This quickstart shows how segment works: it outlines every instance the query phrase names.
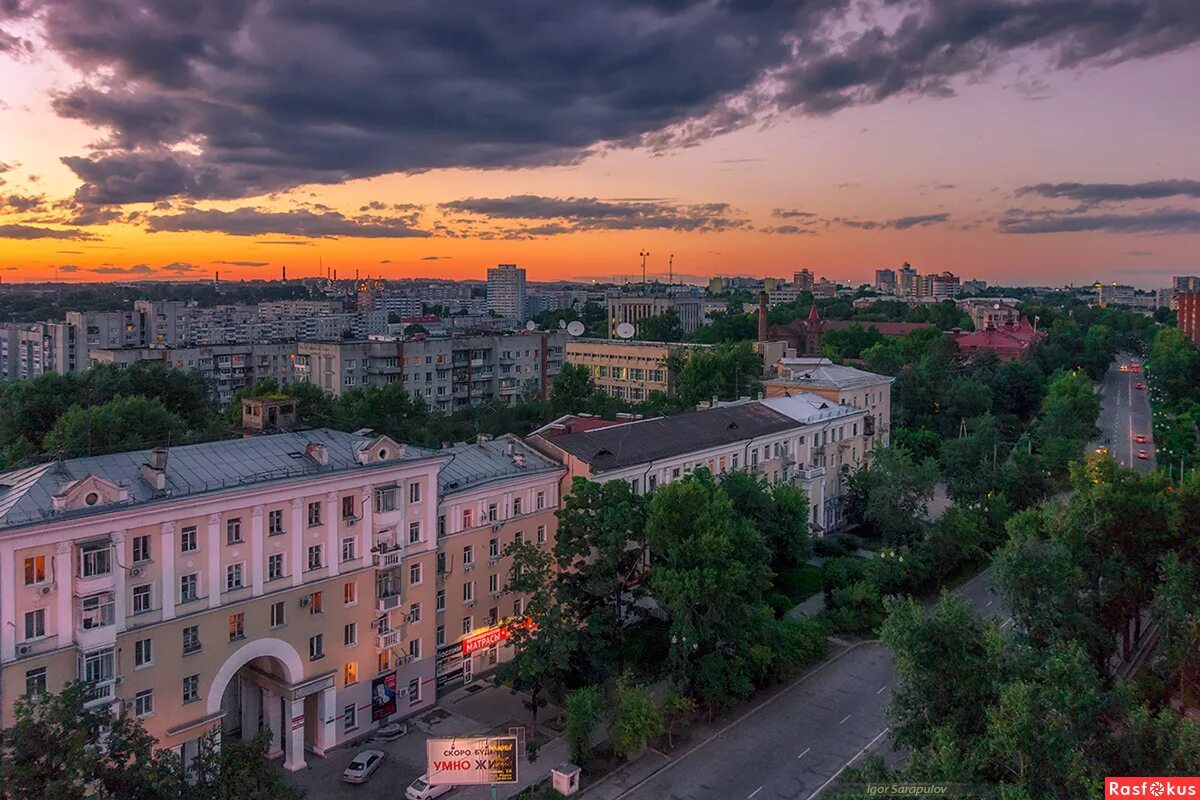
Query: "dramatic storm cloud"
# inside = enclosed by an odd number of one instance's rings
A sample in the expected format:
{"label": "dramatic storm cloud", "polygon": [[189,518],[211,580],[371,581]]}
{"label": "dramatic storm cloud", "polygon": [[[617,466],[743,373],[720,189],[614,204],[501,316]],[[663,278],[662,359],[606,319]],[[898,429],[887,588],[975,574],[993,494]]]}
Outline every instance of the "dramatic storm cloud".
{"label": "dramatic storm cloud", "polygon": [[727,203],[712,203],[684,205],[657,201],[612,201],[593,198],[559,198],[530,195],[519,195],[502,198],[472,198],[444,203],[439,207],[445,212],[479,215],[494,220],[556,220],[560,222],[515,229],[510,233],[538,236],[545,236],[582,230],[620,230],[663,229],[679,231],[705,231],[724,230],[746,226],[746,221],[734,215]]}
{"label": "dramatic storm cloud", "polygon": [[[1194,198],[1200,198],[1200,180],[1177,179],[1151,181],[1131,184],[1111,183],[1044,183],[1023,187],[1018,190],[1018,195],[1037,195],[1049,198],[1063,198],[1085,203],[1119,202],[1144,199],[1152,200],[1178,196]],[[1200,5],[1196,9],[1200,14]]]}
{"label": "dramatic storm cloud", "polygon": [[[785,112],[822,114],[899,95],[944,96],[959,82],[993,69],[1015,50],[1037,51],[1059,67],[1113,63],[1172,51],[1200,39],[1200,18],[1193,0],[877,0],[852,7],[841,0],[790,2],[763,0],[532,0],[499,4],[459,0],[269,2],[265,0],[22,0],[8,3],[9,19],[36,19],[41,38],[28,46],[50,48],[89,78],[54,98],[56,112],[109,132],[90,154],[64,154],[63,161],[82,181],[75,200],[92,207],[177,197],[204,199],[251,197],[304,184],[448,167],[499,168],[571,163],[606,145],[668,147],[690,144]],[[0,37],[0,49],[27,47],[13,28]]]}
{"label": "dramatic storm cloud", "polygon": [[1020,234],[1039,234],[1102,231],[1111,233],[1134,234],[1200,234],[1200,210],[1173,208],[1163,208],[1146,212],[1095,214],[1043,212],[1012,212],[999,220],[997,228],[1001,233]]}
{"label": "dramatic storm cloud", "polygon": [[282,234],[307,237],[408,238],[430,236],[429,232],[413,228],[410,217],[390,217],[367,215],[352,218],[335,211],[316,212],[305,209],[273,211],[244,207],[229,211],[210,209],[188,209],[176,214],[149,215],[145,218],[150,232],[178,232],[197,231],[216,232],[240,236],[250,236],[266,234]]}

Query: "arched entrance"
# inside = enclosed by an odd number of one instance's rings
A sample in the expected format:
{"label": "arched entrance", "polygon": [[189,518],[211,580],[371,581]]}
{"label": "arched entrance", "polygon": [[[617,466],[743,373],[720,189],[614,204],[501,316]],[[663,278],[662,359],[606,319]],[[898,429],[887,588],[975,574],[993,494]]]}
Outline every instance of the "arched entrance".
{"label": "arched entrance", "polygon": [[218,670],[206,695],[207,711],[210,716],[224,711],[221,724],[223,736],[235,736],[245,739],[253,738],[265,725],[272,731],[268,757],[284,756],[284,768],[292,772],[305,766],[304,745],[305,699],[294,688],[303,682],[303,662],[294,647],[280,639],[269,638],[248,642],[231,655]]}

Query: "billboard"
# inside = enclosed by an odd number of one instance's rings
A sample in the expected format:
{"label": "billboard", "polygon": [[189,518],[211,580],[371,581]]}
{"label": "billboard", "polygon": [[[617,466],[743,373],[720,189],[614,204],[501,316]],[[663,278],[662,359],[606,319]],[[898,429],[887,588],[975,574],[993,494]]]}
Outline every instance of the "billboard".
{"label": "billboard", "polygon": [[433,785],[451,784],[457,785],[512,783],[518,781],[518,739],[514,736],[438,739],[427,740],[427,771],[429,783]]}
{"label": "billboard", "polygon": [[377,721],[391,714],[395,714],[397,709],[396,690],[396,671],[391,672],[374,678],[371,685],[372,711],[372,721]]}

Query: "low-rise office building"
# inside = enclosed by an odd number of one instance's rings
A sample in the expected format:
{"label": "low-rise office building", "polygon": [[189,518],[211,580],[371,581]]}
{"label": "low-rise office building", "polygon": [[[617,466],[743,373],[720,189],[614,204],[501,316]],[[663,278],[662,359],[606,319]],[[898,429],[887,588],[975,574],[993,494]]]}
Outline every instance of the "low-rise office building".
{"label": "low-rise office building", "polygon": [[675,376],[671,375],[669,358],[672,353],[681,353],[708,346],[677,343],[649,342],[633,340],[589,339],[569,339],[565,344],[566,363],[587,367],[597,388],[615,398],[637,402],[647,399],[651,392],[667,393],[673,390]]}

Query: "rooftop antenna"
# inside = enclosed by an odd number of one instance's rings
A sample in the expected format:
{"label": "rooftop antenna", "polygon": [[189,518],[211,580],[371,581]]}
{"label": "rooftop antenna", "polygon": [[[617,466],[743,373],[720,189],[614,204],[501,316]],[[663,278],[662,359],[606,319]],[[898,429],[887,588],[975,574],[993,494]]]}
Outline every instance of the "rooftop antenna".
{"label": "rooftop antenna", "polygon": [[669,256],[669,274],[668,285],[673,285],[673,252]]}
{"label": "rooftop antenna", "polygon": [[649,251],[643,251],[638,252],[642,259],[642,284],[644,289],[646,282],[646,258],[650,255]]}

